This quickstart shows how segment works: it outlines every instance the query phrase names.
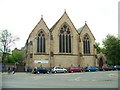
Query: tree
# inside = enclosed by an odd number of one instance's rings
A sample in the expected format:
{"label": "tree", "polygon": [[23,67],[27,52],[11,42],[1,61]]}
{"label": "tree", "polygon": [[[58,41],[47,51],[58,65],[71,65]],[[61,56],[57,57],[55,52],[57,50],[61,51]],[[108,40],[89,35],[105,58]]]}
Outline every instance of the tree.
{"label": "tree", "polygon": [[5,62],[8,63],[15,63],[13,56],[11,54],[9,55],[5,58]]}
{"label": "tree", "polygon": [[24,58],[24,51],[22,49],[20,50],[16,48],[12,51],[12,55],[15,63],[17,62],[18,63],[22,63],[22,62]]}
{"label": "tree", "polygon": [[120,51],[120,39],[119,38],[112,35],[110,35],[108,34],[105,39],[104,41],[103,39],[104,51],[106,53],[107,57],[107,61],[109,65],[120,65],[120,53],[119,55]]}
{"label": "tree", "polygon": [[10,52],[10,48],[14,43],[15,45],[15,41],[19,39],[18,37],[13,37],[11,33],[10,34],[7,30],[3,30],[1,34],[0,32],[0,51],[2,51],[3,55],[2,60],[5,61],[3,60],[7,57],[5,56]]}
{"label": "tree", "polygon": [[97,52],[97,54],[101,53],[101,52],[105,54],[106,54],[106,51],[104,47],[100,47],[100,43],[97,43],[96,41],[95,45]]}
{"label": "tree", "polygon": [[24,58],[24,51],[22,50],[20,50],[16,48],[12,51],[12,54],[7,55],[5,59],[4,58],[5,61],[3,62],[8,63],[22,63],[22,62]]}
{"label": "tree", "polygon": [[101,50],[100,43],[97,43],[96,41],[95,45],[97,52],[97,54],[101,52]]}

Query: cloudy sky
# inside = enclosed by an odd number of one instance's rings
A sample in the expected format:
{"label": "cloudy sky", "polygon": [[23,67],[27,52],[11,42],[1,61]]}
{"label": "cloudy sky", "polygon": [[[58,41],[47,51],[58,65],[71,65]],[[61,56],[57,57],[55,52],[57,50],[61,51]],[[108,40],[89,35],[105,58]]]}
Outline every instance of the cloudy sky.
{"label": "cloudy sky", "polygon": [[21,39],[15,43],[17,44],[13,46],[19,48],[20,48],[24,46],[27,39],[30,33],[41,18],[41,15],[43,15],[43,19],[44,19],[49,29],[50,28],[51,28],[63,14],[65,9],[68,14],[68,15],[77,29],[81,27],[85,24],[85,21],[87,21],[87,23],[92,32],[96,39],[96,42],[102,43],[102,41],[106,36],[108,33],[113,35],[117,36],[118,32],[118,1],[120,0],[0,0],[0,31],[6,29],[15,36],[19,37]]}

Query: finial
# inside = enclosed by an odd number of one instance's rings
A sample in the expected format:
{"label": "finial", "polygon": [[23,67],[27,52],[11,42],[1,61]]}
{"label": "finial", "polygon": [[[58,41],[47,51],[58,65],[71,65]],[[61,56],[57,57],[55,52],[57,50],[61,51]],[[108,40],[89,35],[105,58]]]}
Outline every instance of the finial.
{"label": "finial", "polygon": [[64,12],[66,12],[66,9],[64,9]]}
{"label": "finial", "polygon": [[88,22],[86,21],[85,20],[85,25],[88,25],[86,23]]}
{"label": "finial", "polygon": [[43,19],[43,15],[41,15],[42,20]]}

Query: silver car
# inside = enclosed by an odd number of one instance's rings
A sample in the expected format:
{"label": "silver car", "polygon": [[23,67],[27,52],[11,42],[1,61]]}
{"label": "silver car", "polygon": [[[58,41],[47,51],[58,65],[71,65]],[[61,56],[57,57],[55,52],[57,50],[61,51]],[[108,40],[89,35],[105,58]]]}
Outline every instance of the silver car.
{"label": "silver car", "polygon": [[67,71],[68,70],[62,67],[57,66],[57,67],[52,68],[51,72],[52,70],[52,73],[66,73]]}

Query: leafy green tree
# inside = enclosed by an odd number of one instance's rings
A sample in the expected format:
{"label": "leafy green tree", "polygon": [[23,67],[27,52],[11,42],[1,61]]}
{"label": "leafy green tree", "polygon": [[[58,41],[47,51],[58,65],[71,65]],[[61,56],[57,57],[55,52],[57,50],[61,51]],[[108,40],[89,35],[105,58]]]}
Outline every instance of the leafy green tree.
{"label": "leafy green tree", "polygon": [[4,60],[5,63],[22,63],[22,62],[24,58],[24,51],[22,50],[20,50],[16,48],[12,51],[12,54],[7,55],[5,59]]}
{"label": "leafy green tree", "polygon": [[10,47],[15,43],[15,41],[19,39],[18,37],[13,37],[11,33],[8,32],[8,30],[3,30],[0,34],[0,50],[3,54],[3,55],[2,59],[4,63],[4,60],[10,51]]}
{"label": "leafy green tree", "polygon": [[100,47],[100,43],[97,43],[96,41],[95,45],[97,52],[97,54],[101,53],[101,52],[105,54],[106,54],[106,51],[104,47]]}
{"label": "leafy green tree", "polygon": [[12,55],[8,55],[5,60],[6,63],[15,63],[14,59]]}
{"label": "leafy green tree", "polygon": [[108,34],[105,39],[106,40],[103,40],[104,49],[104,53],[106,53],[107,57],[108,64],[111,65],[120,65],[120,53],[119,55],[120,51],[120,39],[119,38],[112,35]]}
{"label": "leafy green tree", "polygon": [[12,51],[12,57],[13,55],[14,62],[21,63],[22,63],[22,62],[24,58],[24,51],[22,50],[20,50],[16,48]]}
{"label": "leafy green tree", "polygon": [[97,54],[101,52],[101,50],[100,43],[97,43],[96,41],[95,45],[97,52]]}
{"label": "leafy green tree", "polygon": [[106,51],[105,47],[101,47],[101,52],[106,55]]}

